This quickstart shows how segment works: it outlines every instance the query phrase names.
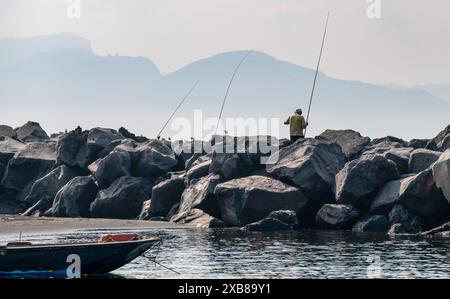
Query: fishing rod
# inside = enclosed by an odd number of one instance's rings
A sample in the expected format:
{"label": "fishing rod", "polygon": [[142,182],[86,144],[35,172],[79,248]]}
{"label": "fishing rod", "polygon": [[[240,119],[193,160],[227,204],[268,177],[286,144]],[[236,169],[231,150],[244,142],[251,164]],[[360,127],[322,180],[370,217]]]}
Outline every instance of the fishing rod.
{"label": "fishing rod", "polygon": [[179,104],[166,122],[160,131],[157,136],[157,139],[160,139],[161,136],[160,136],[170,121],[181,106],[190,95],[196,87],[200,81],[198,79],[188,92],[183,98]]}
{"label": "fishing rod", "polygon": [[247,52],[245,56],[244,56],[236,67],[230,80],[224,97],[221,108],[219,116],[216,127],[215,135],[217,135],[217,133],[219,125],[222,115],[223,111],[229,92],[234,79],[240,67],[243,63],[253,51],[254,50],[251,50]]}
{"label": "fishing rod", "polygon": [[[321,46],[320,51],[319,57],[316,69],[314,80],[310,98],[308,110],[306,123],[308,123],[312,104],[315,87],[317,79],[323,50],[325,39],[327,31],[328,23],[330,12],[328,12],[326,20],[325,28],[324,32]],[[307,126],[305,129],[304,136],[306,136]]]}

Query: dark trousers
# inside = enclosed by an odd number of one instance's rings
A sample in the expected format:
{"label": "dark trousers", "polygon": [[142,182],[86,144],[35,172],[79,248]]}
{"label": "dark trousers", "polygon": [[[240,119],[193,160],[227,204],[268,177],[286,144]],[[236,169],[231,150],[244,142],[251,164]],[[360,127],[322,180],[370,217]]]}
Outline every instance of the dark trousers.
{"label": "dark trousers", "polygon": [[290,136],[290,138],[291,142],[295,143],[297,140],[302,139],[305,137],[303,136]]}

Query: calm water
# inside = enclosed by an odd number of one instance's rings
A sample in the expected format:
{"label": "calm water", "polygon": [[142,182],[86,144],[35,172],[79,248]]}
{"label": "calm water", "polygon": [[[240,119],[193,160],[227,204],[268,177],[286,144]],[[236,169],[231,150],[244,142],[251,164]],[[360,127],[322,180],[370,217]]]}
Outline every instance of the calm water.
{"label": "calm water", "polygon": [[[167,230],[137,231],[146,234],[158,235],[164,239],[159,251],[154,250],[148,255],[157,256],[158,262],[180,273],[176,273],[157,265],[147,258],[141,257],[129,264],[113,272],[113,277],[124,278],[368,278],[384,277],[389,278],[450,278],[450,241],[417,239],[411,238],[391,239],[384,236],[374,235],[363,237],[357,237],[347,232],[308,231],[277,233],[252,233],[235,230],[222,230],[166,229]],[[68,234],[36,235],[24,236],[23,240],[35,242],[65,242],[69,240],[96,240],[100,234],[112,232],[104,230],[99,231],[85,230]],[[0,236],[0,243],[11,241],[11,236]],[[134,230],[120,230],[129,232]]]}

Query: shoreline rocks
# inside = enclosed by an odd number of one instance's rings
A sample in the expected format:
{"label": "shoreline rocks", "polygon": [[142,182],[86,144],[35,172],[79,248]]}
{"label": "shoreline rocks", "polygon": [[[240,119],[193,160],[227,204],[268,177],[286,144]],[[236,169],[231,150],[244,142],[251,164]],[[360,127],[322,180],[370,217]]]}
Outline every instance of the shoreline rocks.
{"label": "shoreline rocks", "polygon": [[450,220],[450,125],[432,139],[414,139],[408,142],[391,136],[371,140],[352,130],[328,130],[314,138],[301,139],[295,143],[266,136],[237,137],[216,136],[210,141],[176,141],[156,140],[136,135],[124,129],[95,128],[83,131],[80,127],[65,133],[53,134],[51,140],[38,123],[29,122],[18,129],[0,125],[0,213],[9,213],[40,216],[140,219],[177,222],[200,228],[238,227],[250,231],[292,230],[306,227],[331,230],[351,230],[356,233],[377,232],[393,235],[414,234],[446,236],[448,229],[438,227]]}

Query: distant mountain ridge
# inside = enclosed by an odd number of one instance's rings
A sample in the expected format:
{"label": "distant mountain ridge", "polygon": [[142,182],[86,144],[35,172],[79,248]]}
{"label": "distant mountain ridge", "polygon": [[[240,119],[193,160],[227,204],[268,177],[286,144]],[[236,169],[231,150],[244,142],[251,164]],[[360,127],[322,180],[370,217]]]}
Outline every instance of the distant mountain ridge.
{"label": "distant mountain ridge", "polygon": [[[0,122],[16,126],[30,119],[39,121],[49,132],[73,128],[79,125],[86,127],[99,125],[117,128],[123,125],[140,134],[154,136],[183,96],[196,80],[200,80],[200,84],[175,116],[192,119],[193,109],[201,109],[204,117],[217,117],[230,75],[246,51],[227,52],[202,59],[164,76],[150,60],[142,57],[100,56],[92,52],[89,41],[70,34],[24,39],[0,39],[0,44],[7,49],[15,49],[21,55],[12,55],[11,51],[0,50]],[[391,88],[357,81],[338,80],[321,73],[318,80],[311,118],[310,134],[316,135],[328,128],[343,129],[351,128],[371,137],[395,135],[406,139],[419,136],[432,137],[449,123],[450,104],[424,90]],[[295,65],[256,51],[243,64],[232,86],[224,113],[224,117],[280,118],[281,121],[298,107],[307,108],[314,70]],[[273,135],[287,136],[287,128],[281,124]],[[165,133],[166,137],[175,133],[169,129]],[[27,49],[20,52],[20,45],[26,45]]]}

